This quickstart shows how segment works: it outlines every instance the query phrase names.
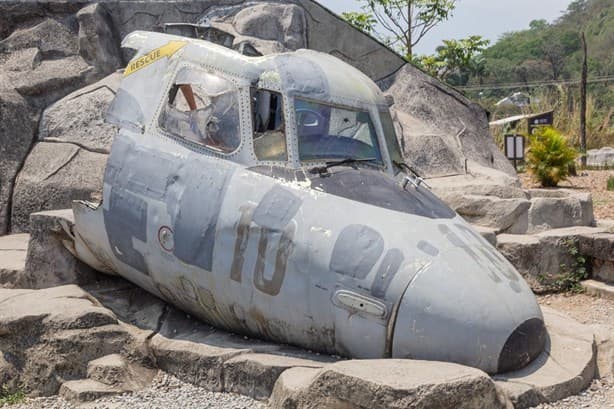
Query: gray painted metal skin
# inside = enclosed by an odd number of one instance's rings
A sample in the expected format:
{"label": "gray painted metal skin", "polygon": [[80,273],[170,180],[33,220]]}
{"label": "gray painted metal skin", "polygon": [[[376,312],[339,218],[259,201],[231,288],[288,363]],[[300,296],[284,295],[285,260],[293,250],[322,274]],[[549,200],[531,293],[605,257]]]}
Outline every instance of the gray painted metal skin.
{"label": "gray painted metal skin", "polygon": [[[154,294],[220,328],[330,353],[359,358],[391,357],[451,361],[483,369],[490,373],[523,366],[540,352],[545,341],[542,313],[529,287],[511,265],[489,243],[422,186],[403,185],[404,174],[395,171],[387,151],[379,112],[387,109],[385,99],[375,84],[359,71],[333,57],[308,50],[263,57],[247,57],[207,42],[154,33],[134,32],[124,40],[124,46],[138,50],[135,60],[172,41],[186,42],[179,50],[126,76],[108,118],[120,126],[106,169],[102,204],[74,202],[76,255],[94,268],[122,276]],[[163,132],[157,122],[176,74],[187,65],[231,80],[239,90],[240,147],[230,154],[219,153]],[[308,170],[319,163],[302,164],[298,158],[298,142],[293,108],[295,96],[368,110],[376,127],[384,164],[381,168],[358,165],[332,168],[328,176],[310,174]],[[250,91],[254,87],[279,91],[283,95],[288,153],[287,162],[258,162],[253,150]],[[526,322],[537,323],[521,334],[516,330]]]}

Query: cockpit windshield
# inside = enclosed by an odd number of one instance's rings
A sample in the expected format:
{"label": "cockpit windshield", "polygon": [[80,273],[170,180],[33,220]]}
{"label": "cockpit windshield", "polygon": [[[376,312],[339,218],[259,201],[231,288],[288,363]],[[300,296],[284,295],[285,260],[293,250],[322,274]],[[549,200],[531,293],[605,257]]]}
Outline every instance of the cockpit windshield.
{"label": "cockpit windshield", "polygon": [[343,159],[353,159],[364,160],[369,159],[378,164],[382,164],[382,158],[375,128],[368,111],[345,107],[336,106],[295,98],[295,104],[296,122],[297,126],[299,146],[299,156],[301,161],[323,161]]}

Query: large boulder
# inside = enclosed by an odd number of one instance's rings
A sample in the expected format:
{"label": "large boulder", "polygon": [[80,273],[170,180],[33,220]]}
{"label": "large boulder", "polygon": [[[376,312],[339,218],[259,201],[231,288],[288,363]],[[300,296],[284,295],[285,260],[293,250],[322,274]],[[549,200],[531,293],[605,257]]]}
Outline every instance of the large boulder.
{"label": "large boulder", "polygon": [[393,107],[405,160],[415,169],[424,176],[431,177],[467,174],[467,167],[475,164],[496,169],[511,175],[515,175],[514,169],[500,151],[491,136],[485,111],[477,104],[471,101],[457,91],[426,74],[410,64],[406,64],[403,68],[378,84],[386,93],[393,96],[395,103]]}
{"label": "large boulder", "polygon": [[133,344],[133,337],[120,326],[114,314],[102,306],[87,293],[75,286],[64,286],[43,290],[12,290],[0,289],[0,351],[3,358],[0,362],[0,379],[9,379],[9,385],[17,385],[32,396],[45,396],[57,394],[63,381],[85,377],[89,361],[114,353],[128,353]]}
{"label": "large boulder", "polygon": [[531,204],[527,199],[521,198],[515,198],[503,199],[493,196],[486,196],[455,194],[446,194],[441,198],[453,209],[466,220],[471,223],[492,228],[499,232],[509,229],[517,220],[520,216],[528,210]]}
{"label": "large boulder", "polygon": [[614,148],[610,147],[604,147],[600,149],[593,149],[587,151],[587,165],[593,167],[614,167]]}
{"label": "large boulder", "polygon": [[95,3],[81,9],[76,15],[79,23],[78,41],[79,45],[79,53],[85,60],[89,64],[95,67],[100,73],[107,74],[114,71],[122,66],[121,50],[119,46],[120,40],[116,34],[111,20],[103,4]]}
{"label": "large boulder", "polygon": [[508,403],[505,398],[499,396],[493,380],[484,373],[476,369],[454,364],[438,362],[387,359],[389,360],[354,360],[339,362],[328,366],[321,370],[305,368],[293,368],[284,372],[276,384],[270,401],[272,408],[311,408],[336,407],[348,409],[379,408],[430,408],[487,409],[506,408]]}
{"label": "large boulder", "polygon": [[576,192],[569,190],[559,189],[555,190],[537,189],[527,191],[530,198],[530,207],[518,217],[514,224],[507,229],[507,233],[518,234],[534,233],[559,228],[579,226],[591,226],[595,224],[593,212],[592,198],[590,193]]}
{"label": "large boulder", "polygon": [[95,83],[69,94],[46,109],[42,115],[38,137],[41,141],[65,142],[74,144],[91,152],[108,154],[114,137],[117,131],[115,126],[105,123],[105,114],[119,87],[122,77],[121,73],[114,73]]}
{"label": "large boulder", "polygon": [[66,244],[73,243],[74,238],[68,233],[73,231],[74,223],[72,219],[72,211],[68,209],[55,211],[34,213],[30,216],[31,222],[31,232],[24,268],[15,278],[11,285],[16,288],[41,289],[70,284],[77,284],[81,285],[96,282],[99,277],[96,271],[74,257]]}
{"label": "large boulder", "polygon": [[19,170],[22,166],[30,149],[35,136],[35,122],[31,116],[27,102],[23,97],[13,90],[3,87],[3,78],[0,73],[0,235],[6,234],[9,230],[10,224],[10,215],[14,181]]}
{"label": "large boulder", "polygon": [[[577,275],[581,273],[576,270],[584,268],[587,272],[591,262],[610,259],[609,253],[603,253],[601,249],[614,247],[614,234],[604,233],[604,229],[584,226],[579,226],[549,230],[534,234],[501,234],[497,236],[497,248],[514,266],[529,284],[534,291],[541,292],[560,289],[557,282],[569,275]],[[585,259],[583,263],[578,261],[579,256]]]}
{"label": "large boulder", "polygon": [[88,151],[72,143],[61,143],[39,142],[34,148],[28,157],[16,181],[12,203],[12,231],[17,232],[29,231],[29,215],[36,211],[70,208],[73,200],[89,200],[101,198],[103,173],[106,165],[107,155]]}
{"label": "large boulder", "polygon": [[209,12],[210,17],[206,14],[204,19],[210,22],[212,26],[234,35],[234,47],[238,48],[243,42],[249,44],[262,54],[268,54],[305,48],[307,44],[307,25],[304,10],[298,6],[293,4],[265,3],[244,7],[235,7],[232,12],[221,15],[217,14],[214,9],[213,13]]}
{"label": "large boulder", "polygon": [[22,49],[35,48],[39,49],[45,58],[52,57],[65,57],[78,54],[78,44],[76,35],[65,25],[51,18],[46,18],[41,23],[29,28],[16,30],[9,36],[0,42],[0,52],[4,53]]}

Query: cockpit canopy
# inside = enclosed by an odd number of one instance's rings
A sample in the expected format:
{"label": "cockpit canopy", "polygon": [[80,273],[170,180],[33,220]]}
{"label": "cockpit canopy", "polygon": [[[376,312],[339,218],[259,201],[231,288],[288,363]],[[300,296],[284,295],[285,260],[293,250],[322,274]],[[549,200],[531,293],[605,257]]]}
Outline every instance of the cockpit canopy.
{"label": "cockpit canopy", "polygon": [[209,42],[157,33],[134,32],[124,40],[123,46],[138,49],[137,55],[129,65],[120,89],[109,111],[108,121],[137,132],[171,137],[206,154],[218,156],[247,165],[272,164],[296,168],[347,159],[355,159],[394,173],[393,162],[403,162],[393,123],[385,98],[374,82],[356,69],[330,55],[307,50],[261,57],[248,57]]}

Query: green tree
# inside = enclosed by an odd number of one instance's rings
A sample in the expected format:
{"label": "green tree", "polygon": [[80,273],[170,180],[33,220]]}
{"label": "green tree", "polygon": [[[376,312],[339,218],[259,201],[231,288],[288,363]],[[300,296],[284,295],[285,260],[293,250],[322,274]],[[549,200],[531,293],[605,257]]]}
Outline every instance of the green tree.
{"label": "green tree", "polygon": [[342,18],[350,24],[366,33],[371,34],[373,33],[375,26],[377,22],[373,15],[369,13],[361,12],[343,12],[341,15]]}
{"label": "green tree", "polygon": [[[354,15],[342,16],[347,20],[358,27],[366,21],[371,22],[366,25],[378,38],[396,50],[410,61],[413,55],[413,48],[430,30],[443,21],[448,19],[455,7],[457,0],[362,0],[364,13],[343,13]],[[375,32],[372,22],[378,22],[384,32]]]}
{"label": "green tree", "polygon": [[486,63],[480,54],[486,47],[489,43],[489,40],[484,39],[480,36],[475,35],[464,39],[456,40],[444,40],[442,45],[436,48],[436,55],[422,56],[413,60],[426,71],[430,74],[454,85],[466,85],[471,77],[483,78],[486,68]]}

